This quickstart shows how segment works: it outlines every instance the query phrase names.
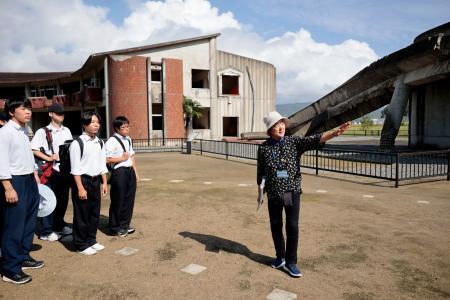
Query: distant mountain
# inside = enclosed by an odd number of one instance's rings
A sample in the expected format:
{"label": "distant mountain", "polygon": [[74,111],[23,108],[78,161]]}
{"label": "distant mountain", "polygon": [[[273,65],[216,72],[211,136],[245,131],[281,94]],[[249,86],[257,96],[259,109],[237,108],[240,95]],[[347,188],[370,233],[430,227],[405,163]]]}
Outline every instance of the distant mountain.
{"label": "distant mountain", "polygon": [[313,102],[303,102],[299,103],[280,104],[276,104],[276,110],[283,116],[289,117],[290,116],[300,110],[311,104]]}

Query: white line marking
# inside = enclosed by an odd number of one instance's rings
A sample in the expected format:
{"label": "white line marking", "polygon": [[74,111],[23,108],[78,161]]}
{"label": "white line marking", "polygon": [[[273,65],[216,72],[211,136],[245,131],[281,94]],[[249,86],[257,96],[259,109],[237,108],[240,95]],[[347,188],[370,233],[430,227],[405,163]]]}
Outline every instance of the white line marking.
{"label": "white line marking", "polygon": [[318,193],[327,193],[327,190],[323,190],[320,189],[315,191]]}
{"label": "white line marking", "polygon": [[168,182],[175,183],[180,183],[185,181],[183,180],[171,180]]}

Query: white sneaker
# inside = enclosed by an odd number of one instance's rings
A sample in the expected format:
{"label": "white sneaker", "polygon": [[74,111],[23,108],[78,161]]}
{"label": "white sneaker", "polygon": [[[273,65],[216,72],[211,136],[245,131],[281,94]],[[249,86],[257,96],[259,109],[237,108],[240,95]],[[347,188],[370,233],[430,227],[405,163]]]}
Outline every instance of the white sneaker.
{"label": "white sneaker", "polygon": [[82,251],[77,251],[81,254],[86,255],[93,255],[97,253],[97,250],[93,249],[95,248],[89,247],[87,248],[86,249]]}
{"label": "white sneaker", "polygon": [[71,235],[73,232],[72,228],[68,227],[69,226],[64,226],[60,232],[57,232],[61,235]]}
{"label": "white sneaker", "polygon": [[43,236],[39,236],[40,241],[41,240],[53,242],[53,241],[57,241],[59,238],[59,237],[56,233],[52,232],[51,234]]}
{"label": "white sneaker", "polygon": [[105,249],[105,246],[101,244],[97,243],[92,246],[90,247],[97,251],[101,251],[101,250]]}

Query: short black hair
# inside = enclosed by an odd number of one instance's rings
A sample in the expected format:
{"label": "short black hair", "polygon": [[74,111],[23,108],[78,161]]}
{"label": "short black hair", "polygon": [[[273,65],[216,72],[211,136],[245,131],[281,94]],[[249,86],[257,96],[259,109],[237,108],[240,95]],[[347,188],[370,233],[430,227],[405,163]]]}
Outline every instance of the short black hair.
{"label": "short black hair", "polygon": [[25,107],[29,109],[31,109],[32,108],[31,101],[27,98],[23,96],[15,96],[10,98],[6,101],[4,110],[7,117],[10,118],[10,113],[14,113],[16,108],[17,108],[23,105]]}
{"label": "short black hair", "polygon": [[113,121],[113,123],[112,124],[115,131],[119,130],[121,126],[126,125],[124,124],[129,124],[129,120],[124,116],[117,116]]}
{"label": "short black hair", "polygon": [[81,124],[84,126],[88,126],[92,121],[92,117],[95,116],[97,117],[100,123],[101,123],[101,119],[99,115],[95,112],[91,111],[86,111],[88,112],[84,112],[81,118]]}

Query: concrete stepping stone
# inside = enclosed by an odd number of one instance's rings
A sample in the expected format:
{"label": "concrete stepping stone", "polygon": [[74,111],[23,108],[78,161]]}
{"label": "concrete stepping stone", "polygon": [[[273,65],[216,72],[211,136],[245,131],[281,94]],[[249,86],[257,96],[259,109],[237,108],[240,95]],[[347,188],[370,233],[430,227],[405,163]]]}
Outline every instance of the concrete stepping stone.
{"label": "concrete stepping stone", "polygon": [[123,256],[127,256],[132,255],[139,251],[139,249],[137,249],[129,247],[125,247],[119,250],[115,251],[115,253]]}
{"label": "concrete stepping stone", "polygon": [[363,198],[375,198],[375,196],[371,195],[363,195]]}
{"label": "concrete stepping stone", "polygon": [[269,295],[267,295],[266,299],[271,300],[288,300],[297,299],[297,295],[293,293],[279,289],[275,288]]}
{"label": "concrete stepping stone", "polygon": [[180,183],[185,181],[183,180],[171,180],[168,182],[175,183]]}
{"label": "concrete stepping stone", "polygon": [[182,269],[180,270],[182,271],[192,275],[196,275],[202,272],[208,268],[200,265],[199,265],[191,263],[189,265]]}

